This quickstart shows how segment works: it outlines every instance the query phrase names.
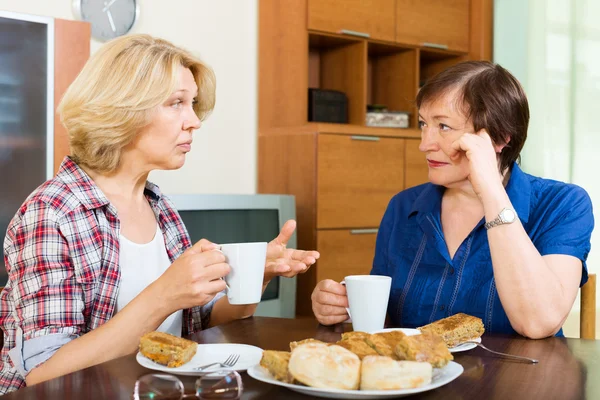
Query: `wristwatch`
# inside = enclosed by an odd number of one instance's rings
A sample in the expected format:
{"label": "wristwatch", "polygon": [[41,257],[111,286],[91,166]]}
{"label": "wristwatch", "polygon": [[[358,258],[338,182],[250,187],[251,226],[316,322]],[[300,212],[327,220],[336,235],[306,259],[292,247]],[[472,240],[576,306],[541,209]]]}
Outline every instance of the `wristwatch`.
{"label": "wristwatch", "polygon": [[485,224],[485,228],[489,230],[490,228],[501,225],[513,223],[517,219],[517,215],[514,209],[508,207],[503,209],[502,209],[498,215],[494,220],[490,221]]}

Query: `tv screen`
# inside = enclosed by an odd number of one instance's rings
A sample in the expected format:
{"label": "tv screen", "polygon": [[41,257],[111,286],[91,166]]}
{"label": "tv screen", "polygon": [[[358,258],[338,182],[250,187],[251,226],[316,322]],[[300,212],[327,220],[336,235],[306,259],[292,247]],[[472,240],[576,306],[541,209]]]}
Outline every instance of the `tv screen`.
{"label": "tv screen", "polygon": [[[51,127],[47,126],[48,64],[48,26],[44,23],[0,17],[0,172],[0,231],[0,248],[2,248],[9,223],[29,194],[48,177],[47,148],[48,134],[52,132]],[[5,286],[8,277],[2,252],[0,259],[0,286]]]}
{"label": "tv screen", "polygon": [[[197,210],[179,211],[193,243],[203,238],[219,244],[250,242],[271,242],[279,233],[279,217],[277,209],[228,209],[226,210]],[[264,292],[261,300],[271,300],[278,298],[279,288],[279,278],[275,278],[269,284]]]}

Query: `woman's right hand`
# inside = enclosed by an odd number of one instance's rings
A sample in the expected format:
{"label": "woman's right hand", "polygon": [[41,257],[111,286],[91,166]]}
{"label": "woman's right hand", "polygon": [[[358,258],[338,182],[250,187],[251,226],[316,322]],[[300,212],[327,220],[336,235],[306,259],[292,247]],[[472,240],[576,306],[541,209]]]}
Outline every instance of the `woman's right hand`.
{"label": "woman's right hand", "polygon": [[319,323],[326,325],[332,325],[346,321],[349,317],[346,309],[349,305],[345,286],[330,279],[326,279],[318,283],[311,296],[313,311]]}
{"label": "woman's right hand", "polygon": [[167,315],[178,310],[204,305],[211,301],[217,293],[223,291],[226,287],[225,281],[221,279],[230,272],[230,266],[225,262],[226,258],[217,245],[203,238],[184,252],[161,276],[153,285],[157,286],[160,299],[167,308]]}

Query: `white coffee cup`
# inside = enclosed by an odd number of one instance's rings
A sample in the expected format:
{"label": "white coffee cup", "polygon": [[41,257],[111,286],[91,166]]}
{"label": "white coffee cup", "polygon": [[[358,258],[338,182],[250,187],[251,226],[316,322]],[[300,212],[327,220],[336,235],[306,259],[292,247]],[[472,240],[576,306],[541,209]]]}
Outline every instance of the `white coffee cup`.
{"label": "white coffee cup", "polygon": [[346,277],[342,283],[346,286],[349,308],[348,312],[351,317],[354,331],[372,332],[383,329],[384,327],[391,286],[391,277],[375,275],[353,275]]}
{"label": "white coffee cup", "polygon": [[254,304],[259,303],[261,299],[266,259],[267,242],[257,242],[255,243],[245,243],[221,244],[221,250],[226,257],[226,262],[230,265],[231,270],[225,278],[227,285],[227,295],[230,304]]}

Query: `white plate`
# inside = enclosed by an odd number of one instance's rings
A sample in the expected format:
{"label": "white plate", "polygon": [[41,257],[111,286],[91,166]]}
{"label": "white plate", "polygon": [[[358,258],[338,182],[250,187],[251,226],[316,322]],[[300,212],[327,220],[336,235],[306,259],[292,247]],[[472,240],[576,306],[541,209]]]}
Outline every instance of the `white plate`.
{"label": "white plate", "polygon": [[[461,352],[473,349],[478,346],[477,345],[473,343],[464,343],[449,349],[451,353]],[[474,342],[481,343],[481,337],[477,338],[472,340]]]}
{"label": "white plate", "polygon": [[[394,331],[401,331],[408,336],[417,335],[421,333],[418,329],[406,328],[388,328],[371,332],[372,333],[378,333]],[[470,343],[464,343],[449,349],[451,353],[461,352],[465,351],[470,350],[476,347],[476,344]],[[471,341],[481,343],[481,338],[478,338]]]}
{"label": "white plate", "polygon": [[199,371],[194,370],[196,367],[212,363],[225,361],[231,354],[238,354],[240,357],[236,364],[230,368],[224,368],[215,366],[203,371],[203,372],[221,369],[230,369],[239,371],[243,371],[259,363],[262,357],[263,350],[254,346],[242,344],[199,344],[195,355],[189,362],[179,367],[174,368],[170,368],[155,362],[147,358],[138,352],[136,356],[137,362],[142,366],[151,369],[170,373],[178,375],[201,375]]}
{"label": "white plate", "polygon": [[415,389],[391,390],[362,390],[322,389],[281,382],[274,379],[269,372],[259,365],[255,365],[247,370],[248,375],[257,380],[274,385],[281,386],[306,395],[328,398],[347,399],[379,399],[401,397],[428,391],[444,385],[450,382],[460,376],[464,370],[460,364],[453,362],[449,362],[444,368],[434,371],[431,383]]}

